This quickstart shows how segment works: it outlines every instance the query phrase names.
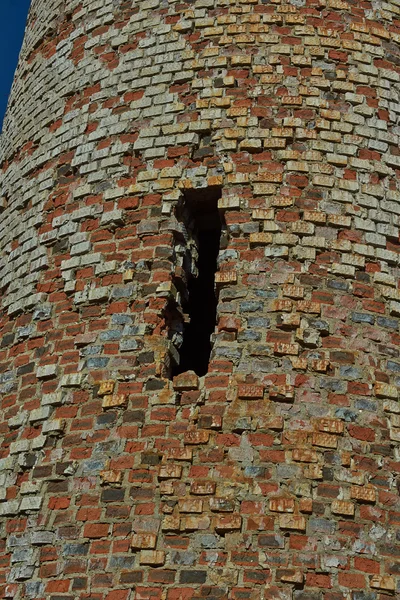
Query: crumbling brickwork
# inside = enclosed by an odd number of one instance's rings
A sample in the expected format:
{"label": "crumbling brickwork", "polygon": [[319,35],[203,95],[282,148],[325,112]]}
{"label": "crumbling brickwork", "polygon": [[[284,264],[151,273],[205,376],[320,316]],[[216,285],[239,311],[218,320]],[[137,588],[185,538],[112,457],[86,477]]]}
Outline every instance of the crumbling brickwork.
{"label": "crumbling brickwork", "polygon": [[[396,0],[33,0],[1,140],[0,335],[1,452],[0,457],[0,597],[54,600],[387,600],[400,597],[400,481],[399,226],[400,204],[400,3]],[[192,200],[207,202],[216,197],[222,227],[215,280],[218,307],[207,374],[179,371],[189,280],[197,275],[198,242],[186,210]]]}

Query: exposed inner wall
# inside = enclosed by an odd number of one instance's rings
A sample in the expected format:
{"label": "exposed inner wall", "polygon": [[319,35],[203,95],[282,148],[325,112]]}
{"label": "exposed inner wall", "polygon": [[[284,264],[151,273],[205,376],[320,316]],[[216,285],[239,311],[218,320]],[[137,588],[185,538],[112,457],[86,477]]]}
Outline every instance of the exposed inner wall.
{"label": "exposed inner wall", "polygon": [[[399,338],[399,61],[400,7],[394,2],[386,2],[217,0],[173,1],[35,0],[1,140],[0,329],[1,456],[0,471],[1,595],[5,598],[120,600],[227,598],[257,600],[386,600],[399,594]],[[186,372],[170,380],[171,357],[176,354],[168,310],[177,299],[175,245],[179,203],[185,190],[221,188],[218,206],[225,220],[216,275],[219,302],[209,370],[203,378]]]}

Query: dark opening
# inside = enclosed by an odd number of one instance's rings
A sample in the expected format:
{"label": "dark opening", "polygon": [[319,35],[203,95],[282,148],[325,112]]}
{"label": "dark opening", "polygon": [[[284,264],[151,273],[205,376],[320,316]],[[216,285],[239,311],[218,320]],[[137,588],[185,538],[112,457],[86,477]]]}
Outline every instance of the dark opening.
{"label": "dark opening", "polygon": [[207,372],[211,351],[211,336],[215,329],[217,308],[217,299],[215,291],[215,273],[217,269],[217,261],[220,244],[221,228],[221,221],[218,207],[219,189],[212,190],[208,189],[192,193],[185,199],[183,207],[183,219],[187,226],[188,232],[193,241],[193,249],[198,251],[194,261],[194,268],[186,268],[186,294],[182,294],[182,307],[185,317],[183,329],[183,341],[179,351],[180,363],[174,368],[173,376],[188,370],[194,370],[198,376],[202,376]]}

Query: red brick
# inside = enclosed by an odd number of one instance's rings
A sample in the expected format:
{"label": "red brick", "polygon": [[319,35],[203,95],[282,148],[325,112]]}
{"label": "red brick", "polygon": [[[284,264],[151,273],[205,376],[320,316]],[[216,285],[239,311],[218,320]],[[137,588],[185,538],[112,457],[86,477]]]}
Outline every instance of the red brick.
{"label": "red brick", "polygon": [[366,573],[379,574],[380,572],[380,562],[362,557],[354,557],[354,568],[359,571],[362,571]]}
{"label": "red brick", "polygon": [[346,587],[350,589],[364,589],[366,586],[366,581],[364,576],[356,573],[339,573],[338,576],[339,585]]}
{"label": "red brick", "polygon": [[95,524],[86,524],[84,528],[84,537],[94,538],[98,538],[107,537],[109,530],[109,525],[105,523],[99,523]]}

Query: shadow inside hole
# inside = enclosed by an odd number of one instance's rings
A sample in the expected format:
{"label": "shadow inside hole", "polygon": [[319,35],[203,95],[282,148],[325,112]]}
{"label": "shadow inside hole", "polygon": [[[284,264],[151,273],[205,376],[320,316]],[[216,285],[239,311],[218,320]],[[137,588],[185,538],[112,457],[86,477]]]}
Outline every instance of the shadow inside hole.
{"label": "shadow inside hole", "polygon": [[184,198],[184,219],[188,225],[188,229],[196,243],[198,255],[197,260],[197,276],[188,275],[186,299],[183,303],[182,308],[186,316],[183,331],[183,341],[179,351],[180,362],[173,370],[173,376],[191,369],[201,376],[207,373],[212,348],[211,337],[215,329],[218,303],[215,291],[215,277],[222,227],[221,219],[218,207],[218,200],[221,194],[220,189],[195,191]]}

